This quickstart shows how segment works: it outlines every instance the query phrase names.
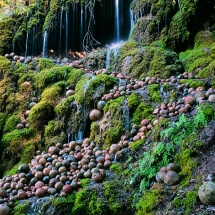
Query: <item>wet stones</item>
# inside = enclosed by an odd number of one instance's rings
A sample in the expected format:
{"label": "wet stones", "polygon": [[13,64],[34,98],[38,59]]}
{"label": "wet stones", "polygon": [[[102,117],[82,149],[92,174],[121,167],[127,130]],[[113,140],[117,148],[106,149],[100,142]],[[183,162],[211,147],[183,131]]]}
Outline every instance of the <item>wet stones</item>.
{"label": "wet stones", "polygon": [[7,204],[6,203],[4,204],[0,204],[0,215],[8,215],[10,211],[10,210]]}
{"label": "wet stones", "polygon": [[68,98],[70,96],[74,95],[75,91],[74,93],[74,90],[67,90],[66,93],[66,98]]}
{"label": "wet stones", "polygon": [[100,111],[96,109],[95,109],[91,111],[89,115],[89,119],[92,121],[96,121],[100,119],[102,116],[102,115],[101,111]]}
{"label": "wet stones", "polygon": [[177,185],[179,182],[179,177],[177,173],[175,172],[179,170],[179,168],[176,164],[172,163],[171,163],[166,166],[168,167],[161,167],[161,168],[157,174],[156,175],[156,179],[159,183],[164,182],[166,185],[171,186]]}
{"label": "wet stones", "polygon": [[202,203],[206,204],[207,205],[215,205],[215,183],[210,181],[203,183],[200,187],[198,193],[200,199]]}
{"label": "wet stones", "polygon": [[1,198],[5,198],[7,195],[6,190],[4,188],[0,187],[0,196]]}
{"label": "wet stones", "polygon": [[28,164],[21,164],[18,169],[19,172],[22,173],[27,173],[31,170],[30,169]]}
{"label": "wet stones", "polygon": [[106,102],[102,100],[98,102],[97,105],[97,109],[101,111],[102,111],[106,103]]}

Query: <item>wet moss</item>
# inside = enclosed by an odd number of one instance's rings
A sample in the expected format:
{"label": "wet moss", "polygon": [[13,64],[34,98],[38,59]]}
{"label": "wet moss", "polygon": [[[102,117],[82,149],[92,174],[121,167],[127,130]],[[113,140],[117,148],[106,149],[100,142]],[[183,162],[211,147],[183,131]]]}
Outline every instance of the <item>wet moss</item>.
{"label": "wet moss", "polygon": [[38,70],[41,71],[45,69],[50,69],[50,68],[54,67],[55,64],[54,64],[53,60],[45,58],[40,58],[38,62]]}
{"label": "wet moss", "polygon": [[7,119],[4,129],[4,131],[5,133],[10,132],[14,130],[15,130],[16,126],[20,121],[20,117],[17,115],[13,115],[11,116]]}
{"label": "wet moss", "polygon": [[205,117],[208,122],[214,119],[214,110],[215,108],[213,104],[208,103],[204,103],[200,105],[200,109],[203,113]]}
{"label": "wet moss", "polygon": [[76,69],[72,69],[68,75],[68,82],[67,80],[66,84],[71,86],[72,89],[75,89],[76,84],[77,84],[81,77],[85,74],[83,70]]}
{"label": "wet moss", "polygon": [[195,89],[199,87],[203,87],[204,85],[204,81],[192,79],[188,79],[190,80],[180,80],[180,84],[187,84],[188,83],[190,87],[190,88],[194,88]]}
{"label": "wet moss", "polygon": [[160,96],[161,92],[160,94],[160,88],[159,84],[152,84],[154,85],[149,85],[147,88],[149,95],[152,99],[154,102],[159,103],[162,101],[161,94]]}
{"label": "wet moss", "polygon": [[115,113],[119,111],[119,109],[122,105],[125,99],[125,96],[120,96],[120,97],[116,99],[112,99],[106,103],[105,107],[104,108],[104,109],[105,114],[108,110],[112,115]]}
{"label": "wet moss", "polygon": [[0,135],[3,130],[5,126],[5,124],[6,118],[5,113],[0,112]]}
{"label": "wet moss", "polygon": [[140,103],[140,98],[138,94],[137,93],[133,93],[129,96],[128,101],[128,107],[131,111],[136,109],[137,107]]}
{"label": "wet moss", "polygon": [[47,124],[49,120],[51,120],[54,116],[54,111],[53,107],[51,103],[47,101],[43,101],[42,99],[42,101],[35,105],[31,110],[29,116],[29,121],[30,125],[39,131],[41,131],[43,130],[41,126],[43,126]]}
{"label": "wet moss", "polygon": [[28,201],[24,202],[26,203],[22,203],[19,201],[18,200],[15,204],[15,206],[11,212],[11,215],[26,215],[27,211],[30,206],[30,202]]}
{"label": "wet moss", "polygon": [[154,109],[150,103],[141,102],[139,106],[136,109],[133,114],[131,123],[134,124],[140,125],[141,120],[146,119],[153,119],[153,115],[152,114],[154,110]]}
{"label": "wet moss", "polygon": [[137,215],[141,215],[145,214],[150,215],[154,215],[159,204],[162,200],[161,195],[163,194],[157,189],[152,189],[144,193],[143,197],[142,197],[137,205]]}
{"label": "wet moss", "polygon": [[8,59],[1,56],[0,57],[0,72],[5,76],[9,74],[11,71],[12,73],[13,68],[11,63]]}
{"label": "wet moss", "polygon": [[117,174],[121,174],[123,169],[121,164],[117,163],[116,164],[112,164],[110,167],[110,170]]}
{"label": "wet moss", "polygon": [[135,142],[132,142],[129,146],[129,148],[133,151],[135,151],[141,146],[145,143],[145,139],[142,139]]}

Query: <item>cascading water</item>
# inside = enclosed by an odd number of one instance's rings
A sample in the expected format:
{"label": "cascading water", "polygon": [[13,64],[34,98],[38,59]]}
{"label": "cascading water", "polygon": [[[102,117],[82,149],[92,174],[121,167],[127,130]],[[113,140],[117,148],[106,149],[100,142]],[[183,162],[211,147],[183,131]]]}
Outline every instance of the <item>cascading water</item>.
{"label": "cascading water", "polygon": [[130,27],[131,25],[130,30],[129,36],[131,36],[132,33],[134,28],[134,15],[132,10],[130,10]]}
{"label": "cascading water", "polygon": [[118,42],[120,41],[120,23],[119,8],[119,0],[115,0],[115,41]]}
{"label": "cascading water", "polygon": [[60,29],[59,42],[59,48],[58,49],[60,53],[61,47],[62,35],[62,31],[63,17],[63,5],[61,10],[60,17]]}
{"label": "cascading water", "polygon": [[106,61],[106,70],[108,70],[110,65],[111,55],[112,51],[114,55],[114,60],[116,60],[117,56],[121,46],[125,43],[121,42],[120,43],[114,44],[107,48]]}
{"label": "cascading water", "polygon": [[82,43],[83,39],[83,27],[84,13],[83,6],[81,6],[81,13],[80,28],[80,50],[82,50],[83,42]]}
{"label": "cascading water", "polygon": [[129,109],[127,103],[128,102],[127,99],[124,101],[123,108],[123,113],[125,126],[125,130],[128,131],[129,131],[130,126],[130,122]]}
{"label": "cascading water", "polygon": [[48,41],[48,32],[46,31],[44,32],[43,43],[43,53],[42,57],[44,58],[47,57],[47,53]]}
{"label": "cascading water", "polygon": [[66,51],[65,49],[66,52],[65,53],[67,57],[68,53],[68,41],[69,37],[68,39],[69,35],[69,10],[67,7],[66,14],[66,35],[65,33],[66,37],[65,39],[66,43]]}
{"label": "cascading water", "polygon": [[25,58],[27,58],[28,50],[28,43],[29,33],[27,31],[26,40],[26,45],[25,54]]}

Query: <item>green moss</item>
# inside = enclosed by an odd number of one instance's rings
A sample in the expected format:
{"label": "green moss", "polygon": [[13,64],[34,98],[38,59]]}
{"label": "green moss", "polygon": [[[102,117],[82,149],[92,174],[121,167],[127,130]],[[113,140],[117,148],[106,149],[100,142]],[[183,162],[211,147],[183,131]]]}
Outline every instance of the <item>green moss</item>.
{"label": "green moss", "polygon": [[76,197],[74,203],[74,205],[72,209],[72,214],[76,215],[80,215],[87,214],[88,210],[88,194],[86,189],[82,189],[82,190],[76,193]]}
{"label": "green moss", "polygon": [[110,145],[118,142],[120,138],[124,131],[124,128],[121,120],[115,120],[111,123],[113,123],[111,127],[110,127],[103,133],[102,137],[104,142],[103,147],[106,148],[110,147]]}
{"label": "green moss", "polygon": [[4,131],[5,133],[13,131],[16,127],[16,126],[20,121],[20,117],[16,115],[14,115],[10,116],[7,120],[4,128]]}
{"label": "green moss", "polygon": [[86,178],[88,179],[81,179],[81,185],[84,189],[85,188],[89,185],[90,181],[90,179]]}
{"label": "green moss", "polygon": [[71,102],[75,101],[74,100],[74,96],[69,96],[69,97],[60,102],[55,108],[56,109],[54,109],[57,114],[61,116],[63,116],[66,112],[67,114],[69,109]]}
{"label": "green moss", "polygon": [[150,215],[154,215],[156,213],[156,209],[159,204],[161,201],[161,194],[157,189],[153,189],[149,191],[144,193],[144,195],[141,199],[137,205],[137,215],[141,215],[145,214]]}
{"label": "green moss", "polygon": [[74,89],[77,83],[84,74],[85,74],[83,70],[76,69],[72,69],[68,76],[68,80],[66,84],[71,86],[72,89]]}
{"label": "green moss", "polygon": [[140,103],[140,98],[138,94],[137,93],[133,93],[129,96],[128,101],[128,106],[130,110],[135,110]]}
{"label": "green moss", "polygon": [[168,83],[166,83],[162,85],[163,89],[163,90],[168,91],[170,91],[171,87]]}
{"label": "green moss", "polygon": [[135,142],[132,142],[129,146],[129,148],[133,151],[135,151],[141,146],[145,143],[145,139],[141,139]]}
{"label": "green moss", "polygon": [[13,167],[13,168],[8,171],[5,172],[4,175],[11,175],[11,176],[18,173],[18,168],[21,164],[25,163],[29,163],[33,157],[35,153],[35,147],[36,143],[31,141],[29,142],[25,145],[22,153],[22,157],[20,161],[14,166]]}
{"label": "green moss", "polygon": [[204,103],[200,105],[200,109],[203,113],[205,117],[208,122],[213,119],[214,119],[214,108],[215,108],[213,104],[208,103]]}
{"label": "green moss", "polygon": [[30,201],[26,201],[25,203],[22,203],[18,201],[15,203],[15,206],[11,212],[11,215],[26,215],[27,211],[30,206],[31,202],[30,204]]}
{"label": "green moss", "polygon": [[49,102],[45,101],[41,101],[32,108],[29,115],[29,121],[30,125],[34,127],[35,128],[40,130],[42,125],[43,126],[46,125],[50,119],[52,119],[54,117],[53,108],[51,104]]}
{"label": "green moss", "polygon": [[89,214],[92,215],[105,215],[106,213],[105,214],[106,207],[105,202],[103,198],[98,198],[98,194],[95,192],[91,195],[88,210],[89,208]]}
{"label": "green moss", "polygon": [[153,119],[153,115],[152,114],[154,110],[154,108],[150,105],[152,104],[148,103],[141,102],[140,104],[134,112],[133,114],[131,123],[134,124],[140,125],[141,120],[146,119]]}
{"label": "green moss", "polygon": [[39,71],[41,71],[45,69],[49,69],[53,67],[54,67],[55,64],[54,64],[53,60],[45,58],[40,58],[38,63],[38,67]]}
{"label": "green moss", "polygon": [[35,84],[38,88],[42,90],[50,85],[58,82],[67,79],[69,73],[71,72],[72,68],[68,66],[62,66],[64,67],[57,66],[51,67],[52,68],[44,69],[40,72],[34,77]]}
{"label": "green moss", "polygon": [[162,99],[160,93],[160,89],[159,84],[152,84],[154,85],[149,85],[147,88],[149,95],[152,99],[154,102],[159,103],[163,100]]}
{"label": "green moss", "polygon": [[105,107],[104,108],[104,112],[106,113],[108,111],[112,114],[116,113],[122,105],[125,99],[125,96],[120,96],[120,97],[116,99],[112,99],[106,103]]}
{"label": "green moss", "polygon": [[204,81],[192,79],[188,79],[190,80],[180,80],[180,84],[187,84],[187,82],[190,86],[190,88],[194,88],[195,89],[199,87],[203,87],[204,85]]}
{"label": "green moss", "polygon": [[[74,96],[75,100],[81,104],[85,103],[87,105],[91,104],[92,100],[95,99],[94,96],[95,90],[100,89],[96,93],[100,95],[100,97],[105,93],[105,89],[106,90],[115,85],[117,81],[115,77],[109,76],[105,74],[101,74],[91,79],[90,78],[92,77],[88,76],[84,76],[80,79],[76,85],[75,90],[75,94]],[[102,85],[104,85],[104,87],[102,88],[98,88]],[[98,97],[99,99],[99,96],[97,96]]]}
{"label": "green moss", "polygon": [[6,118],[5,113],[0,112],[0,134],[3,130],[5,125]]}
{"label": "green moss", "polygon": [[158,124],[156,124],[153,128],[153,133],[152,137],[154,142],[159,142],[161,139],[161,134],[162,130],[166,129],[168,126],[168,119],[163,118],[159,120]]}
{"label": "green moss", "polygon": [[181,209],[182,207],[185,211],[184,215],[189,215],[195,204],[197,200],[198,192],[196,191],[187,191],[184,197],[176,197],[173,202],[174,206]]}
{"label": "green moss", "polygon": [[110,170],[117,174],[118,174],[122,173],[122,169],[123,171],[122,166],[122,165],[118,163],[114,164],[113,163],[110,167]]}
{"label": "green moss", "polygon": [[12,70],[12,65],[10,61],[8,59],[1,56],[0,57],[0,71],[3,75],[7,75],[8,73],[12,72],[13,68]]}

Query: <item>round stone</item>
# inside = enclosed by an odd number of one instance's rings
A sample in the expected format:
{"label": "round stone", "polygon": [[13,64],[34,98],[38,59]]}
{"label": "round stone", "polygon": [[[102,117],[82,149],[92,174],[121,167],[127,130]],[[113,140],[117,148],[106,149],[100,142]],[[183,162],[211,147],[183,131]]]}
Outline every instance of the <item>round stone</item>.
{"label": "round stone", "polygon": [[92,176],[92,180],[97,183],[101,182],[103,178],[102,179],[102,175],[99,173],[94,173]]}
{"label": "round stone", "polygon": [[19,172],[22,173],[28,173],[30,169],[28,165],[29,164],[21,164],[18,169]]}
{"label": "round stone", "polygon": [[46,190],[43,188],[38,188],[36,191],[36,196],[39,197],[44,197],[46,193]]}
{"label": "round stone", "polygon": [[74,94],[75,93],[74,90],[67,90],[66,93],[66,98]]}
{"label": "round stone", "polygon": [[25,126],[21,123],[18,123],[16,127],[18,129],[23,129],[24,127]]}
{"label": "round stone", "polygon": [[6,190],[4,188],[0,187],[0,196],[1,198],[5,198],[7,195]]}
{"label": "round stone", "polygon": [[167,170],[170,171],[178,171],[179,167],[175,164],[173,163],[169,163],[167,166]]}
{"label": "round stone", "polygon": [[67,184],[63,186],[63,191],[66,193],[71,193],[72,189],[72,186],[68,184]]}
{"label": "round stone", "polygon": [[8,215],[10,211],[10,210],[7,204],[6,203],[4,204],[0,204],[0,215]]}
{"label": "round stone", "polygon": [[89,115],[89,119],[92,121],[96,121],[100,119],[102,116],[102,115],[101,111],[100,111],[96,109],[95,109],[91,111]]}
{"label": "round stone", "polygon": [[198,192],[199,197],[202,203],[209,205],[215,205],[215,183],[210,181],[208,182],[206,182],[201,185]]}
{"label": "round stone", "polygon": [[102,100],[98,102],[97,105],[97,109],[101,111],[102,111],[106,103],[106,102]]}
{"label": "round stone", "polygon": [[179,180],[179,178],[178,174],[174,171],[169,171],[165,174],[164,179],[164,183],[168,185],[168,186],[172,186],[178,184]]}
{"label": "round stone", "polygon": [[210,95],[208,99],[209,102],[215,102],[215,95],[213,94],[214,95]]}

